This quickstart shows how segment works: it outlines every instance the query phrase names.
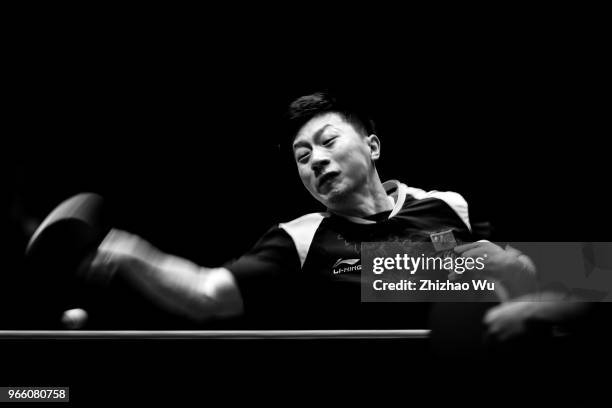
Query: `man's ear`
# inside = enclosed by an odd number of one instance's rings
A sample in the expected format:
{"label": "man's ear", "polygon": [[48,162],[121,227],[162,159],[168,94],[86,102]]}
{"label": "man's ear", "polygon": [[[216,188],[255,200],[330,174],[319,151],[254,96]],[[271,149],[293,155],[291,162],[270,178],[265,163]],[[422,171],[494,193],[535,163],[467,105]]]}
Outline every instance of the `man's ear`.
{"label": "man's ear", "polygon": [[368,144],[370,148],[371,152],[371,159],[374,161],[378,160],[380,156],[380,139],[374,134],[372,134],[367,137]]}

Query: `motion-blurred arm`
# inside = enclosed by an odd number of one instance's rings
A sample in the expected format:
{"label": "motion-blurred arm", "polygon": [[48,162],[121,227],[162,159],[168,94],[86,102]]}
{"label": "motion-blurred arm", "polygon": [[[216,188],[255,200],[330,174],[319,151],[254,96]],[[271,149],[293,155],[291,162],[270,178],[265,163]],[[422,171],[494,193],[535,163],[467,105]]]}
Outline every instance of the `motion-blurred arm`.
{"label": "motion-blurred arm", "polygon": [[164,309],[187,317],[200,322],[215,318],[230,317],[240,315],[243,310],[242,298],[232,274],[226,268],[205,268],[185,259],[164,253],[140,237],[114,228],[106,237],[91,260],[86,262],[80,271],[90,280],[109,280],[114,274],[119,274]]}

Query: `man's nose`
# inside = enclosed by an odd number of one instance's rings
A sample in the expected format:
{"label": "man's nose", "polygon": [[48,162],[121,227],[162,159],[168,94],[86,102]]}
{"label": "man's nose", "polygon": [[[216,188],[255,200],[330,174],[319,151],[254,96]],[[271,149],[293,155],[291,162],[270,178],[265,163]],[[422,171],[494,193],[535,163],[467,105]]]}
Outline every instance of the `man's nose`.
{"label": "man's nose", "polygon": [[317,178],[325,168],[325,167],[329,165],[330,161],[328,157],[317,149],[312,151],[311,163],[311,167]]}

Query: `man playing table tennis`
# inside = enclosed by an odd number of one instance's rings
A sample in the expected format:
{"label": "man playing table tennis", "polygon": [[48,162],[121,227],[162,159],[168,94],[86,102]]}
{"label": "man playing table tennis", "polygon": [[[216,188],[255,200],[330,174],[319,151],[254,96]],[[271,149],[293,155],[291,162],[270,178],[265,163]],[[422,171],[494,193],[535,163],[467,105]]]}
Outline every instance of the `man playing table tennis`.
{"label": "man playing table tennis", "polygon": [[511,248],[505,249],[486,241],[475,242],[482,238],[470,223],[468,205],[461,195],[453,192],[427,192],[393,180],[382,183],[375,164],[381,155],[381,141],[376,134],[373,122],[358,109],[326,93],[316,93],[298,98],[290,105],[287,130],[296,167],[303,184],[313,197],[327,208],[324,212],[308,214],[289,222],[279,224],[270,229],[251,250],[238,259],[218,268],[203,267],[184,259],[164,253],[139,237],[124,231],[112,230],[99,247],[96,256],[81,272],[91,279],[109,279],[117,273],[163,308],[199,322],[248,314],[271,315],[289,310],[295,321],[312,319],[315,325],[321,315],[334,324],[360,319],[373,312],[376,319],[384,319],[387,310],[402,311],[408,321],[418,304],[365,306],[360,301],[360,276],[361,242],[370,241],[426,242],[431,240],[431,234],[449,230],[460,245],[453,249],[459,255],[475,257],[486,255],[486,273],[502,281],[509,276],[513,282],[530,280],[535,272],[532,264],[526,256]]}

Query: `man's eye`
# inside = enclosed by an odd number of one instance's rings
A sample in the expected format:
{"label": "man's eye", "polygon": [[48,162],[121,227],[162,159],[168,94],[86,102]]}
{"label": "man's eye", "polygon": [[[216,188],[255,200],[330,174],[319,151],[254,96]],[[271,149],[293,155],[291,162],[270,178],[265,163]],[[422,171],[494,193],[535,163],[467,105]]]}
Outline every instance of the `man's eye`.
{"label": "man's eye", "polygon": [[296,158],[297,161],[301,163],[305,162],[311,154],[307,153],[306,154],[298,155]]}
{"label": "man's eye", "polygon": [[323,142],[324,147],[325,146],[328,146],[332,144],[333,144],[334,140],[335,142],[336,137],[334,137],[329,139],[328,139]]}

